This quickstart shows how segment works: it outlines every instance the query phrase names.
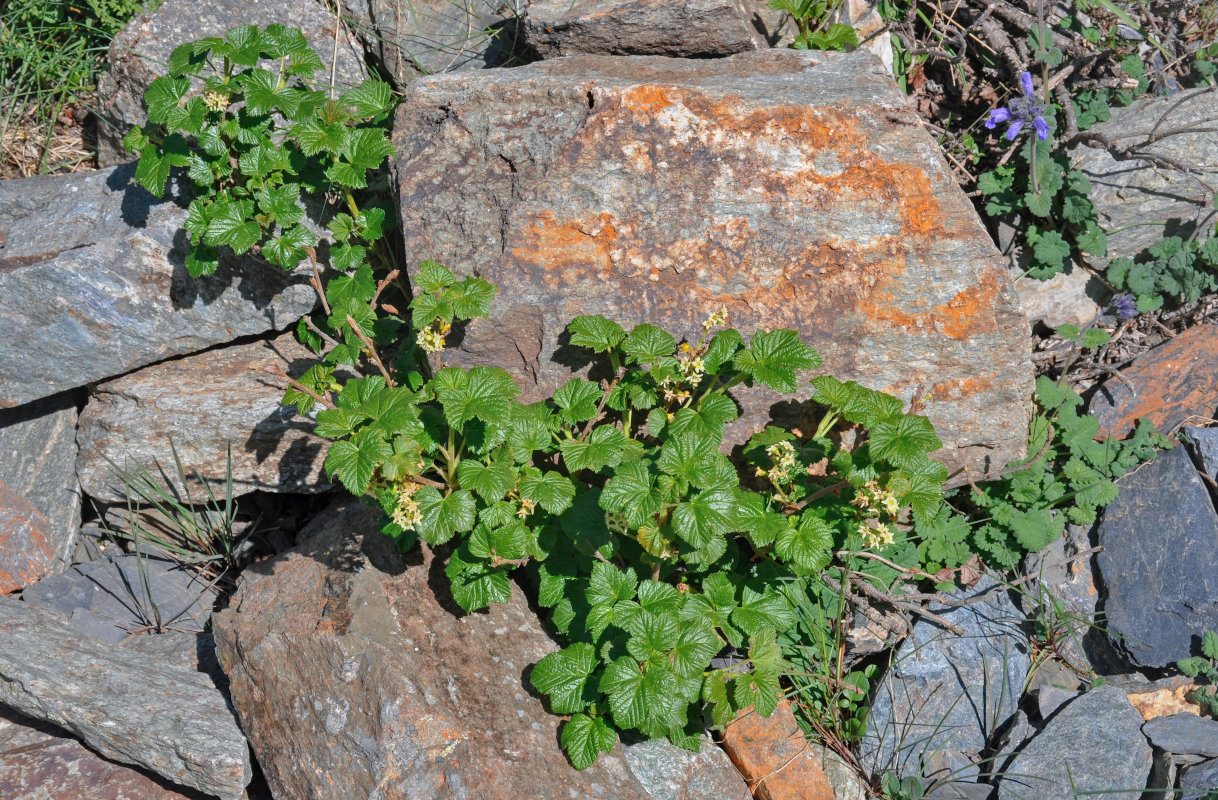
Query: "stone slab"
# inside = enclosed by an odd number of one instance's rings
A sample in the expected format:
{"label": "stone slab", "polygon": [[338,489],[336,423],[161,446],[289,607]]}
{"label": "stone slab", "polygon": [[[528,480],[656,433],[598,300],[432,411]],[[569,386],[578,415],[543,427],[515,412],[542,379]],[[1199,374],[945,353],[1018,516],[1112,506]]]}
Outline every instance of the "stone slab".
{"label": "stone slab", "polygon": [[[0,215],[7,233],[7,244],[0,259],[0,318],[7,340],[21,345],[0,350],[0,407],[14,406],[131,371],[139,367],[248,336],[286,328],[312,309],[317,298],[304,273],[294,274],[252,259],[222,257],[216,274],[197,280],[190,278],[183,263],[188,244],[183,225],[187,211],[177,201],[156,199],[133,183],[134,165],[91,172],[0,181]],[[170,197],[181,198],[180,188],[171,186]]]}
{"label": "stone slab", "polygon": [[81,522],[81,491],[76,475],[76,433],[77,413],[76,398],[67,392],[20,407],[0,410],[0,480],[30,501],[48,519],[53,537],[55,570],[61,571],[69,566],[74,553]]}
{"label": "stone slab", "polygon": [[175,783],[229,800],[239,800],[252,777],[248,748],[225,697],[206,675],[163,664],[160,660],[83,635],[52,612],[0,597],[0,703],[26,715],[59,726],[108,759],[148,769]]}
{"label": "stone slab", "polygon": [[616,55],[656,55],[687,58],[719,57],[770,47],[754,22],[758,12],[756,0],[688,0],[678,3],[662,0],[528,0],[524,21],[525,41],[543,58],[554,58],[578,53]]}
{"label": "stone slab", "polygon": [[758,800],[835,800],[835,791],[816,751],[805,738],[786,699],[782,697],[775,712],[768,718],[762,717],[751,709],[746,709],[723,732],[724,747]]}
{"label": "stone slab", "polygon": [[54,533],[48,520],[24,497],[16,493],[0,481],[0,596],[20,590],[33,584],[53,571],[55,564],[55,548]]}
{"label": "stone slab", "polygon": [[1181,713],[1168,716],[1158,717],[1145,723],[1141,729],[1155,747],[1175,755],[1192,755],[1207,758],[1218,757],[1218,721],[1188,713]]}
{"label": "stone slab", "polygon": [[[824,356],[824,370],[910,400],[917,395],[946,447],[935,456],[979,479],[1024,453],[1032,385],[1026,322],[1013,296],[1000,256],[938,150],[883,67],[871,55],[772,50],[703,61],[652,57],[574,56],[517,68],[435,76],[411,84],[395,118],[396,173],[407,263],[436,258],[462,275],[476,273],[500,287],[491,320],[472,322],[448,357],[460,365],[491,364],[507,368],[523,386],[525,403],[545,397],[588,363],[585,352],[563,345],[565,325],[577,314],[601,313],[629,327],[647,321],[696,340],[704,316],[725,306],[747,337],[759,328],[794,328]],[[744,413],[727,434],[737,442],[765,424],[796,425],[807,407],[761,388],[737,392]]]}
{"label": "stone slab", "polygon": [[[77,472],[86,493],[105,502],[121,502],[127,497],[120,471],[137,477],[141,468],[200,500],[208,498],[204,483],[218,499],[225,495],[231,446],[233,494],[240,495],[255,491],[318,493],[332,488],[321,471],[328,442],[313,434],[313,421],[299,417],[295,407],[281,405],[288,375],[297,379],[319,359],[287,333],[270,340],[220,348],[151,366],[94,387],[80,420],[78,438],[80,449]],[[175,449],[188,480],[182,487],[174,456]]]}

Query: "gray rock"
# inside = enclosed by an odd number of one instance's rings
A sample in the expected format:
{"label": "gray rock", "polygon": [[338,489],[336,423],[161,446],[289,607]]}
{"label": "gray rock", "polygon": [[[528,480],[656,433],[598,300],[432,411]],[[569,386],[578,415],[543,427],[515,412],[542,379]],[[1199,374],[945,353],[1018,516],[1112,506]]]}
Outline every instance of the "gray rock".
{"label": "gray rock", "polygon": [[0,796],[12,800],[206,800],[205,796],[181,787],[172,787],[162,779],[136,769],[106,761],[58,728],[0,707]]}
{"label": "gray rock", "polygon": [[[922,619],[917,622],[910,637],[896,651],[893,666],[878,689],[859,751],[862,765],[875,776],[890,768],[904,776],[954,773],[959,763],[976,760],[997,729],[1016,711],[1030,665],[1026,637],[1020,627],[1022,618],[1004,591],[991,598],[968,606],[933,610],[965,630],[961,637]],[[951,596],[960,599],[982,595],[997,586],[987,575],[972,590],[959,590]]]}
{"label": "gray rock", "polygon": [[[280,404],[288,384],[283,374],[298,378],[318,360],[289,333],[267,341],[221,348],[151,366],[96,386],[81,416],[78,437],[80,453],[76,471],[87,494],[107,502],[122,502],[127,495],[121,471],[135,478],[141,468],[200,500],[208,497],[199,476],[217,498],[225,496],[231,446],[232,491],[236,496],[256,490],[279,492],[320,492],[332,488],[321,472],[327,443],[312,433],[313,421],[299,417],[295,407]],[[183,488],[174,458],[175,449],[188,480]]]}
{"label": "gray rock", "polygon": [[723,56],[770,47],[754,23],[758,9],[756,0],[689,0],[679,3],[662,0],[529,0],[525,9],[524,30],[526,42],[544,59],[580,53],[615,55],[655,55],[691,58]]}
{"label": "gray rock", "polygon": [[62,394],[20,407],[0,410],[0,480],[30,501],[48,520],[54,541],[55,570],[61,571],[69,566],[74,553],[81,522],[81,491],[76,475],[76,430],[77,416],[76,399],[69,394]]}
{"label": "gray rock", "polygon": [[1106,287],[1082,268],[1075,266],[1070,271],[1061,273],[1046,281],[1042,281],[1026,276],[1014,278],[1015,292],[1030,324],[1041,323],[1054,330],[1064,324],[1071,324],[1082,327],[1088,324],[1099,314],[1101,307],[1097,299],[1111,293]]}
{"label": "gray rock", "polygon": [[557,648],[517,587],[508,603],[494,605],[485,612],[455,617],[441,560],[426,551],[403,556],[379,530],[380,512],[349,498],[316,518],[296,549],[245,570],[231,605],[212,620],[219,659],[230,679],[233,703],[275,797],[346,800],[371,796],[381,800],[487,798],[550,800],[579,796],[646,800],[647,794],[628,767],[620,746],[581,773],[569,765],[558,744],[559,718],[549,714],[525,686],[529,667]]}
{"label": "gray rock", "polygon": [[121,555],[107,557],[72,568],[63,574],[50,577],[27,588],[21,598],[30,606],[57,612],[79,631],[116,645],[131,637],[159,630],[180,631],[190,633],[201,632],[209,619],[216,592],[208,582],[193,572],[162,558]]}
{"label": "gray rock", "polygon": [[1146,787],[1152,764],[1152,752],[1141,732],[1142,719],[1118,687],[1100,686],[1069,703],[1025,746],[998,780],[998,800],[1075,800],[1082,792],[1097,800],[1124,800],[1137,795]]}
{"label": "gray rock", "polygon": [[1218,757],[1218,721],[1186,713],[1153,718],[1144,724],[1142,728],[1143,732],[1157,748],[1173,754],[1201,756],[1207,758]]}
{"label": "gray rock", "polygon": [[459,70],[499,66],[511,62],[522,48],[516,20],[525,0],[411,0],[341,0],[345,17],[351,21],[372,60],[399,90],[418,77]]}
{"label": "gray rock", "polygon": [[[1146,98],[1125,108],[1113,109],[1110,120],[1097,124],[1084,134],[1102,135],[1120,144],[1140,147],[1157,128],[1157,133],[1179,130],[1144,148],[1149,152],[1198,167],[1196,176],[1174,169],[1158,168],[1139,160],[1116,160],[1103,148],[1079,145],[1070,152],[1073,168],[1083,171],[1091,181],[1090,199],[1096,206],[1100,225],[1107,233],[1108,257],[1092,260],[1104,265],[1116,257],[1134,257],[1166,235],[1187,238],[1196,230],[1214,227],[1214,208],[1206,202],[1212,191],[1206,187],[1218,177],[1218,138],[1212,133],[1218,96],[1211,87],[1165,97]],[[1147,220],[1166,224],[1146,225]]]}
{"label": "gray rock", "polygon": [[320,88],[330,86],[329,65],[336,54],[335,85],[339,90],[355,86],[368,76],[360,47],[345,25],[341,26],[335,51],[335,16],[320,0],[167,0],[137,17],[113,38],[107,59],[108,69],[99,76],[98,94],[103,122],[99,127],[98,164],[104,167],[122,163],[135,158],[122,146],[122,137],[131,129],[147,121],[144,94],[151,81],[165,73],[168,57],[177,46],[206,37],[221,36],[231,28],[249,23],[263,27],[274,22],[302,29],[312,48],[320,55],[325,68],[314,76],[314,84]]}
{"label": "gray rock", "polygon": [[1218,481],[1218,428],[1206,428],[1186,427],[1182,429],[1188,438],[1190,448],[1201,470],[1212,478]]}
{"label": "gray rock", "polygon": [[133,183],[133,165],[94,172],[0,181],[0,219],[6,220],[7,244],[0,259],[0,319],[8,340],[22,345],[0,350],[0,407],[9,407],[118,375],[151,363],[292,324],[313,308],[316,298],[305,274],[294,275],[248,258],[222,258],[216,274],[200,280],[190,279],[183,262],[187,240],[182,226],[187,212],[176,202],[157,200]]}
{"label": "gray rock", "polygon": [[626,764],[652,800],[749,800],[752,796],[748,786],[724,751],[709,736],[703,735],[700,752],[695,753],[679,748],[664,740],[644,741],[622,747]]}
{"label": "gray rock", "polygon": [[854,768],[847,763],[836,751],[817,741],[809,741],[808,745],[817,758],[822,769],[829,782],[836,800],[867,800],[867,788]]}
{"label": "gray rock", "polygon": [[1047,720],[1062,706],[1077,696],[1085,687],[1076,672],[1060,661],[1053,659],[1046,659],[1038,667],[1029,680],[1026,692],[1033,697],[1041,720]]}
{"label": "gray rock", "polygon": [[1179,800],[1205,800],[1210,793],[1218,790],[1218,758],[1198,764],[1185,767],[1181,770],[1179,784],[1182,792]]}
{"label": "gray rock", "polygon": [[994,791],[993,785],[961,780],[951,780],[932,787],[924,796],[926,800],[987,800]]}
{"label": "gray rock", "polygon": [[172,781],[227,800],[239,799],[252,776],[247,744],[223,695],[206,675],[162,664],[159,659],[116,647],[81,633],[50,611],[0,597],[0,702],[26,715],[61,726],[107,759],[148,769]]}
{"label": "gray rock", "polygon": [[214,636],[209,632],[167,631],[163,633],[130,637],[120,645],[135,650],[146,655],[156,657],[161,663],[207,674],[221,685],[227,685],[227,678],[219,667],[215,652]]}
{"label": "gray rock", "polygon": [[1118,481],[1120,495],[1106,510],[1098,528],[1098,543],[1105,548],[1097,557],[1104,597],[1104,627],[1113,646],[1137,667],[1164,668],[1193,654],[1193,643],[1207,630],[1218,630],[1218,520],[1209,493],[1183,447],[1160,453],[1154,460]]}
{"label": "gray rock", "polygon": [[[950,470],[967,465],[975,480],[1024,453],[1032,383],[1025,321],[1013,298],[999,254],[930,138],[883,67],[871,55],[768,50],[713,60],[575,55],[514,69],[445,74],[411,84],[395,117],[396,173],[407,263],[433,257],[462,274],[477,273],[500,287],[491,320],[473,322],[447,356],[460,365],[492,364],[508,369],[521,384],[525,403],[545,397],[588,363],[588,352],[565,345],[565,327],[576,314],[604,314],[629,328],[644,320],[696,340],[706,315],[725,306],[747,337],[759,328],[792,328],[820,352],[829,371],[910,400],[917,392],[946,447],[937,454]],[[734,393],[744,412],[727,433],[737,443],[765,424],[792,425],[809,410],[800,399],[757,388]]]}

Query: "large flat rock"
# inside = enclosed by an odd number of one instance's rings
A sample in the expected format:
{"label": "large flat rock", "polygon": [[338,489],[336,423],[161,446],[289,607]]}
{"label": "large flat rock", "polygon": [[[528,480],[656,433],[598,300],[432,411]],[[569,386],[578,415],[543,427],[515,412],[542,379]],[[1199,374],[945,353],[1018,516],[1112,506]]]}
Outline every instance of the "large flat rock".
{"label": "large flat rock", "polygon": [[497,66],[510,60],[523,48],[516,21],[525,0],[408,0],[341,0],[344,14],[352,24],[370,57],[388,79],[399,89],[421,76],[452,71]]}
{"label": "large flat rock", "polygon": [[0,481],[0,595],[14,592],[32,584],[51,573],[55,565],[55,548],[54,533],[48,520],[23,496],[13,491]]}
{"label": "large flat rock", "polygon": [[200,498],[208,497],[198,477],[219,497],[224,497],[231,446],[233,494],[253,491],[314,492],[331,488],[321,472],[327,442],[312,434],[312,421],[298,417],[295,407],[281,405],[287,375],[298,378],[318,359],[288,333],[271,340],[221,348],[151,366],[96,386],[81,416],[78,438],[81,448],[76,470],[87,494],[108,502],[121,501],[125,495],[119,471],[137,474],[140,467],[159,478],[166,477],[181,491],[173,452],[176,448],[191,493]]}
{"label": "large flat rock", "polygon": [[231,681],[233,703],[275,797],[346,800],[353,798],[457,800],[602,798],[648,800],[642,780],[657,781],[656,796],[675,796],[713,800],[709,790],[724,790],[724,753],[710,747],[697,770],[679,753],[666,759],[673,774],[656,775],[660,758],[653,748],[627,758],[620,746],[581,773],[569,765],[558,744],[559,717],[549,715],[526,684],[530,667],[556,648],[517,587],[507,603],[476,614],[457,616],[440,560],[428,553],[403,556],[379,530],[379,513],[349,498],[324,511],[302,535],[303,543],[294,550],[246,570],[231,605],[213,619],[218,659]]}
{"label": "large flat rock", "polygon": [[77,446],[76,441],[77,408],[75,398],[68,392],[20,407],[0,410],[0,480],[32,503],[49,522],[54,544],[54,564],[56,570],[66,569],[71,563],[81,523],[81,490],[76,475]]}
{"label": "large flat rock", "polygon": [[528,0],[524,22],[525,41],[544,59],[579,53],[622,55],[657,55],[692,58],[725,56],[741,52],[768,48],[769,44],[755,21],[760,22],[758,0],[688,0],[681,2],[661,0]]}
{"label": "large flat rock", "polygon": [[182,226],[187,214],[182,203],[154,198],[133,182],[134,164],[90,173],[38,177],[0,182],[0,215],[8,239],[0,261],[0,322],[11,345],[0,350],[0,407],[14,406],[121,374],[170,357],[202,350],[241,337],[287,327],[311,310],[317,298],[306,278],[249,258],[222,258],[216,274],[197,280],[190,278],[183,260],[189,244]]}
{"label": "large flat rock", "polygon": [[1199,229],[1214,228],[1215,212],[1209,200],[1212,185],[1218,178],[1218,139],[1213,130],[1214,110],[1218,105],[1218,90],[1208,87],[1167,96],[1146,98],[1123,108],[1113,109],[1110,119],[1092,127],[1089,132],[1102,135],[1119,146],[1129,147],[1195,168],[1195,172],[1158,167],[1140,159],[1117,159],[1103,146],[1078,146],[1070,152],[1073,168],[1082,171],[1091,181],[1090,199],[1096,206],[1100,224],[1107,234],[1108,253],[1102,264],[1118,257],[1135,257],[1167,235],[1187,239]]}
{"label": "large flat rock", "polygon": [[99,76],[98,95],[103,121],[98,130],[99,166],[109,166],[125,162],[135,157],[122,146],[122,137],[132,128],[143,124],[147,118],[144,93],[153,80],[165,73],[169,56],[177,46],[206,37],[221,37],[231,28],[248,24],[261,26],[276,23],[300,28],[326,67],[313,77],[317,88],[327,88],[331,85],[330,64],[334,62],[334,84],[339,91],[359,84],[367,75],[360,46],[352,33],[321,0],[165,0],[132,20],[112,41],[107,58],[108,69]]}
{"label": "large flat rock", "polygon": [[228,800],[238,800],[252,777],[247,744],[223,695],[207,675],[165,664],[159,658],[111,645],[80,633],[52,612],[0,597],[0,703],[33,718],[60,726],[108,759],[152,771],[171,781]]}
{"label": "large flat rock", "polygon": [[[925,410],[946,445],[939,458],[978,479],[1024,453],[1032,384],[1025,320],[1012,296],[1001,258],[937,149],[883,67],[866,53],[840,54],[772,50],[707,60],[573,55],[516,69],[438,75],[411,83],[395,119],[396,173],[407,262],[437,259],[462,274],[476,273],[500,286],[492,319],[469,325],[454,361],[507,367],[523,385],[525,402],[547,396],[584,363],[582,352],[563,346],[565,325],[577,314],[600,313],[629,326],[646,320],[694,339],[706,314],[725,306],[746,335],[758,328],[793,328],[822,353],[827,371],[909,399],[926,398]],[[778,424],[793,424],[803,411],[772,391],[752,390],[738,393],[744,412],[728,434],[739,442],[776,412]]]}

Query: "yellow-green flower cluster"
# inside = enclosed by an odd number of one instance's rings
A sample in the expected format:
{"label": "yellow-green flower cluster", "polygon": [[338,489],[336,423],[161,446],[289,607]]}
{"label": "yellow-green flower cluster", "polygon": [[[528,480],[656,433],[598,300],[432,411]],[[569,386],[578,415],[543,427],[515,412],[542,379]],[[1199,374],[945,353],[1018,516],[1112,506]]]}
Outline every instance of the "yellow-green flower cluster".
{"label": "yellow-green flower cluster", "polygon": [[782,441],[769,446],[766,450],[774,465],[768,470],[758,468],[757,473],[758,477],[767,477],[774,485],[783,485],[791,482],[790,472],[796,465],[796,451],[794,445],[789,441]]}
{"label": "yellow-green flower cluster", "polygon": [[677,363],[677,369],[683,381],[691,386],[696,386],[701,380],[705,372],[705,364],[703,359],[697,354],[689,343],[684,342],[679,345],[676,357]]}
{"label": "yellow-green flower cluster", "polygon": [[532,514],[536,506],[536,502],[527,498],[521,498],[520,503],[520,508],[516,511],[516,516],[521,519],[525,519]]}
{"label": "yellow-green flower cluster", "polygon": [[427,327],[421,330],[417,338],[417,344],[425,353],[437,353],[445,347],[447,334],[451,329],[451,325],[437,319]]}
{"label": "yellow-green flower cluster", "polygon": [[404,530],[412,530],[421,520],[421,512],[418,502],[412,498],[420,487],[418,483],[410,482],[402,485],[398,492],[396,507],[390,515],[390,520]]}
{"label": "yellow-green flower cluster", "polygon": [[711,314],[703,321],[702,325],[704,332],[708,333],[716,327],[725,326],[730,322],[730,315],[725,305],[719,310]]}
{"label": "yellow-green flower cluster", "polygon": [[227,109],[229,104],[229,97],[221,92],[215,91],[207,91],[203,97],[204,103],[211,111],[223,111]]}
{"label": "yellow-green flower cluster", "polygon": [[850,504],[863,512],[865,519],[859,524],[858,531],[863,537],[865,546],[871,549],[878,549],[893,542],[893,533],[888,524],[880,521],[881,516],[887,517],[890,522],[896,520],[900,512],[900,503],[892,491],[881,487],[877,480],[870,480],[858,491]]}

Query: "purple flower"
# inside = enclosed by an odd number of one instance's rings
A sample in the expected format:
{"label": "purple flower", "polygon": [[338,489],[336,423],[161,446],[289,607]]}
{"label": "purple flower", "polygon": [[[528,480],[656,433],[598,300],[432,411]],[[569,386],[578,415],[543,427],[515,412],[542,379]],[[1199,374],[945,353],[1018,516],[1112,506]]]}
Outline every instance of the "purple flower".
{"label": "purple flower", "polygon": [[991,110],[989,118],[985,124],[986,129],[994,129],[999,123],[1010,122],[1005,135],[1010,140],[1014,140],[1025,123],[1032,123],[1039,140],[1048,140],[1051,131],[1044,117],[1044,109],[1036,100],[1032,79],[1029,72],[1021,72],[1020,77],[1023,94],[1012,99],[1006,108],[999,108]]}
{"label": "purple flower", "polygon": [[1114,311],[1121,319],[1131,319],[1137,316],[1138,312],[1135,299],[1130,293],[1121,293],[1110,300],[1108,308]]}

